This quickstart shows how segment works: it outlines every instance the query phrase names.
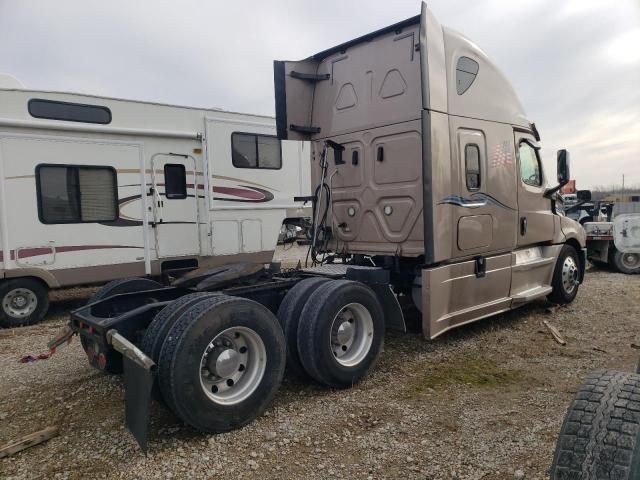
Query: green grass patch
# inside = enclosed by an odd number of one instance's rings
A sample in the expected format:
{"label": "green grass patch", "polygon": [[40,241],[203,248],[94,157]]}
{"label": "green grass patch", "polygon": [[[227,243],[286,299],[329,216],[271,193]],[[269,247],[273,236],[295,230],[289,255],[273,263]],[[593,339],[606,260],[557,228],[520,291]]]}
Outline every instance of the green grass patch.
{"label": "green grass patch", "polygon": [[513,384],[525,380],[525,376],[521,371],[502,367],[492,360],[483,358],[461,358],[453,361],[440,364],[430,368],[419,375],[414,381],[412,388],[415,394],[425,393],[428,389],[439,390],[451,385],[466,385],[479,388],[490,388]]}

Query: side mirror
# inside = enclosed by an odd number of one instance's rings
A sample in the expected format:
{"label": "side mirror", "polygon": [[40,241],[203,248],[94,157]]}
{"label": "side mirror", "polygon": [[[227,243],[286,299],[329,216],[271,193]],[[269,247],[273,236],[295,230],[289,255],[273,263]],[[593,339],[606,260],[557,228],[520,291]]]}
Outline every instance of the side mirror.
{"label": "side mirror", "polygon": [[557,151],[557,175],[558,183],[562,186],[566,185],[569,181],[570,177],[569,156],[569,153],[566,149],[562,149]]}
{"label": "side mirror", "polygon": [[569,153],[566,149],[562,149],[557,151],[557,173],[558,185],[554,187],[545,190],[544,195],[547,198],[552,198],[554,194],[560,190],[564,186],[569,182],[570,178],[569,157]]}
{"label": "side mirror", "polygon": [[578,190],[576,193],[578,201],[582,201],[586,202],[591,200],[592,196],[591,195],[591,191],[589,190]]}

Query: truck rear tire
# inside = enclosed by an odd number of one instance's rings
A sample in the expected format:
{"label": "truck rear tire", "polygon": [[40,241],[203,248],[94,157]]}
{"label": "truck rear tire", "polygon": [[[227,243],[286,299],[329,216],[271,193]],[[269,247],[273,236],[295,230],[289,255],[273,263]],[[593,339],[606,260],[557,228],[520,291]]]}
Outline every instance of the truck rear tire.
{"label": "truck rear tire", "polygon": [[623,253],[617,250],[616,249],[612,256],[612,262],[614,267],[620,272],[626,274],[635,274],[640,273],[640,254],[634,253]]}
{"label": "truck rear tire", "polygon": [[[159,282],[146,278],[139,278],[127,278],[114,280],[106,284],[90,297],[87,304],[93,303],[98,301],[118,294],[151,290],[163,287]],[[80,342],[91,363],[91,359],[98,353],[103,353],[105,357],[105,365],[102,370],[107,373],[114,374],[119,374],[123,372],[122,354],[110,348],[105,352],[95,352],[95,343],[80,333]]]}
{"label": "truck rear tire", "polygon": [[587,480],[635,480],[640,478],[640,375],[636,374],[611,371],[592,373],[581,387],[566,414],[557,443],[551,470],[551,479],[556,480],[573,478]]}
{"label": "truck rear tire", "polygon": [[362,283],[348,280],[334,280],[321,285],[309,298],[302,311],[298,332],[297,343],[301,361],[307,373],[317,381],[328,386],[339,388],[351,387],[365,376],[376,362],[383,343],[385,326],[383,309],[372,290]]}
{"label": "truck rear tire", "polygon": [[158,288],[162,288],[162,284],[154,280],[146,278],[131,277],[133,278],[127,278],[114,280],[104,285],[91,296],[87,304],[91,303],[119,294],[144,291]]}
{"label": "truck rear tire", "polygon": [[198,430],[209,433],[219,433],[238,428],[250,422],[265,410],[273,398],[282,380],[286,361],[286,351],[284,335],[276,318],[267,308],[252,300],[221,295],[199,302],[183,313],[167,335],[161,350],[159,364],[159,382],[163,397],[175,414],[185,422]]}
{"label": "truck rear tire", "polygon": [[310,295],[319,287],[330,280],[324,277],[314,277],[302,280],[287,292],[277,312],[277,316],[285,336],[287,348],[287,371],[296,378],[301,379],[309,378],[302,364],[298,351],[297,336],[301,313]]}
{"label": "truck rear tire", "polygon": [[572,302],[577,295],[580,283],[580,262],[576,250],[570,245],[565,244],[562,248],[558,257],[555,268],[552,281],[552,291],[547,297],[550,302],[557,304],[567,304]]}
{"label": "truck rear tire", "polygon": [[197,292],[188,294],[173,301],[158,312],[146,330],[141,343],[141,350],[157,364],[159,360],[161,348],[167,334],[173,325],[183,313],[195,304],[218,294],[207,292]]}
{"label": "truck rear tire", "polygon": [[0,327],[10,328],[31,325],[38,323],[46,314],[49,306],[48,289],[46,285],[40,281],[34,278],[14,278],[2,282],[0,289],[0,299],[1,303],[0,314]]}

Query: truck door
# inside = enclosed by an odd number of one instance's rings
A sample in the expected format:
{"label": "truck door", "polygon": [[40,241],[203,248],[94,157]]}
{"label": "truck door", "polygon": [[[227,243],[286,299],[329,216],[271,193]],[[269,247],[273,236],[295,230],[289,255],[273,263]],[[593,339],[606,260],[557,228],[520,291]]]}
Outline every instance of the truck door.
{"label": "truck door", "polygon": [[518,163],[518,174],[517,178],[518,192],[517,246],[522,247],[552,241],[554,234],[554,219],[550,200],[543,196],[546,183],[540,158],[538,145],[532,135],[520,132],[515,132],[515,146]]}
{"label": "truck door", "polygon": [[156,249],[158,257],[171,257],[200,254],[199,220],[197,199],[196,162],[194,158],[186,155],[166,154],[155,154],[151,160],[152,187],[150,192],[152,200],[153,220],[151,224],[155,232]]}

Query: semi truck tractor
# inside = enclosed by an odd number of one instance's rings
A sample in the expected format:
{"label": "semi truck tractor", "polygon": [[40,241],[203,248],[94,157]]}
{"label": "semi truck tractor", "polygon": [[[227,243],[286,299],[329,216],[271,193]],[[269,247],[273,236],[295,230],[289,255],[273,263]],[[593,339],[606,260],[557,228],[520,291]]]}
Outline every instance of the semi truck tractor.
{"label": "semi truck tractor", "polygon": [[281,141],[311,141],[311,194],[294,200],[313,204],[313,222],[307,266],[284,271],[276,264],[236,264],[192,271],[166,287],[145,279],[132,279],[105,286],[87,306],[72,312],[69,328],[52,342],[52,347],[79,333],[92,365],[105,371],[125,373],[127,425],[144,447],[152,391],[185,422],[204,432],[216,433],[243,426],[265,410],[275,395],[286,368],[294,374],[333,388],[350,388],[373,368],[382,349],[386,329],[405,331],[405,311],[420,311],[420,329],[431,340],[456,327],[545,298],[563,304],[575,300],[585,269],[585,232],[577,222],[555,212],[556,192],[570,179],[568,151],[558,151],[557,183],[541,166],[539,133],[526,115],[511,85],[493,61],[466,37],[441,25],[423,3],[421,14],[295,62],[275,61],[274,68],[277,135]]}

